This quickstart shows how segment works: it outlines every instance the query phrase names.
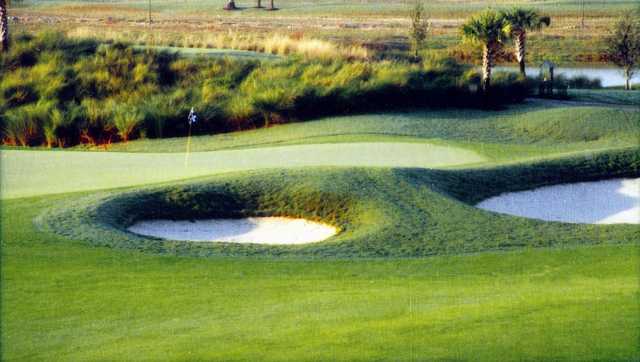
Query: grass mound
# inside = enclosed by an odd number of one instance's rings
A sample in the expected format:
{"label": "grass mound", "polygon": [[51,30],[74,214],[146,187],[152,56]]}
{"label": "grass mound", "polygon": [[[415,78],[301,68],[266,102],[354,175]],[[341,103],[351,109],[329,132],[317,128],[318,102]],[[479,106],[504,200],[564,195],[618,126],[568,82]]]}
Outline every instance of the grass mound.
{"label": "grass mound", "polygon": [[[470,204],[499,193],[570,181],[603,179],[618,176],[636,176],[640,174],[640,154],[632,150],[540,162],[534,164],[471,170],[444,170],[363,168],[317,168],[280,171],[262,171],[224,175],[168,186],[146,188],[134,191],[100,193],[89,196],[69,198],[56,207],[45,212],[36,221],[42,229],[99,246],[136,249],[150,252],[196,256],[235,255],[331,257],[379,257],[388,256],[409,257],[531,247],[602,243],[624,243],[637,241],[637,227],[629,225],[603,226],[553,223],[494,214],[477,209]],[[124,230],[137,220],[162,218],[175,219],[197,219],[247,216],[282,216],[299,217],[331,224],[341,228],[341,233],[327,241],[308,245],[286,246],[243,245],[214,243],[206,244],[167,241],[133,235]]]}
{"label": "grass mound", "polygon": [[[279,144],[379,141],[386,137],[393,141],[413,139],[438,139],[457,142],[472,142],[484,144],[477,151],[487,151],[489,145],[499,145],[500,150],[504,150],[505,146],[529,147],[537,154],[548,154],[564,150],[579,150],[637,146],[640,135],[640,110],[616,109],[612,107],[554,106],[540,100],[529,105],[513,107],[499,111],[486,111],[466,109],[416,110],[409,112],[392,112],[334,117],[329,117],[309,122],[295,123],[262,129],[221,135],[200,136],[192,138],[192,151],[206,151],[252,147]],[[113,145],[112,151],[143,152],[184,152],[186,142],[180,138],[156,140],[147,139]],[[511,147],[505,158],[512,160],[516,157]]]}

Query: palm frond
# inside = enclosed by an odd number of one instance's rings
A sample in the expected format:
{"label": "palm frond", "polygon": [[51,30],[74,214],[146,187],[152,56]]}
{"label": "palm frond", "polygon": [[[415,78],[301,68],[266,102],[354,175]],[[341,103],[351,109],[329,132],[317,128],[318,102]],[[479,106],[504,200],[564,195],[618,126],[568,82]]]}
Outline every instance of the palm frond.
{"label": "palm frond", "polygon": [[503,43],[509,38],[511,31],[511,25],[502,14],[492,10],[487,10],[485,11],[473,16],[465,23],[461,26],[461,33],[464,39],[468,41],[484,43]]}
{"label": "palm frond", "polygon": [[540,30],[544,26],[548,26],[552,23],[550,17],[541,15],[536,11],[532,9],[520,8],[519,7],[501,12],[503,16],[511,25],[513,31]]}

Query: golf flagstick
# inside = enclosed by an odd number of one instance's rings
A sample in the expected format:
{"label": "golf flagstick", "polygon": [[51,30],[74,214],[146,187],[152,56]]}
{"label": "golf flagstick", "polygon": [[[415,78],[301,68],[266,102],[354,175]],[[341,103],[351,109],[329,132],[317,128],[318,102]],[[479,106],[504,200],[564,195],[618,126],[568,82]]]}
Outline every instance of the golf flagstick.
{"label": "golf flagstick", "polygon": [[186,168],[188,167],[188,163],[190,152],[191,142],[192,124],[196,122],[197,118],[193,107],[192,107],[189,114],[188,119],[188,135],[186,149],[185,154],[185,158],[184,167]]}

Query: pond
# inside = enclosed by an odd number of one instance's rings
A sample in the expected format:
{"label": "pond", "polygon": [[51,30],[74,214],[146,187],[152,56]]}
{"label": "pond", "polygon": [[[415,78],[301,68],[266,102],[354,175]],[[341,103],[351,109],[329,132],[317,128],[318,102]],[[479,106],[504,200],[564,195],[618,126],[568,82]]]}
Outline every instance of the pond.
{"label": "pond", "polygon": [[[623,86],[625,83],[625,79],[621,69],[613,67],[593,66],[576,66],[574,67],[557,67],[554,72],[555,76],[562,75],[567,78],[571,78],[577,76],[585,76],[591,79],[600,78],[603,87]],[[519,68],[516,66],[495,66],[495,72],[519,72]],[[537,77],[540,72],[540,67],[538,66],[531,65],[527,67],[527,75],[531,77]],[[640,74],[638,74],[632,78],[632,84],[636,83],[640,83]]]}

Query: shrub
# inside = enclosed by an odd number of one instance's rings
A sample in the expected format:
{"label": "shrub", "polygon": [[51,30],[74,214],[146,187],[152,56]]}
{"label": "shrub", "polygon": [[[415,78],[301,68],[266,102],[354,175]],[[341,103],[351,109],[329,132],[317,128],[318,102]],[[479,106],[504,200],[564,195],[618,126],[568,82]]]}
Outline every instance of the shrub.
{"label": "shrub", "polygon": [[562,75],[556,77],[555,81],[559,86],[566,87],[574,89],[602,89],[602,84],[601,79],[597,78],[590,78],[586,76],[580,75],[573,76],[568,78]]}
{"label": "shrub", "polygon": [[[57,146],[64,147],[69,139],[73,138],[73,118],[68,116],[66,113],[55,107],[51,112],[49,118],[44,121],[43,128],[46,146],[51,147]],[[73,112],[69,113],[73,115]]]}
{"label": "shrub", "polygon": [[264,122],[264,126],[268,127],[272,121],[277,120],[281,118],[281,114],[289,109],[293,106],[293,99],[290,88],[289,90],[282,88],[278,88],[274,87],[263,91],[254,95],[251,100],[252,103],[256,111],[262,115]]}
{"label": "shrub", "polygon": [[15,107],[19,106],[36,101],[38,98],[37,92],[34,88],[33,84],[29,83],[24,84],[8,85],[2,85],[2,92],[3,102],[6,107]]}
{"label": "shrub", "polygon": [[[507,76],[495,80],[495,90],[490,99],[480,98],[473,90],[479,79],[472,70],[439,53],[425,52],[423,62],[389,61],[363,61],[361,57],[346,55],[351,49],[302,37],[269,37],[270,41],[262,45],[238,34],[229,34],[209,39],[218,42],[237,42],[236,47],[263,48],[274,52],[299,54],[279,61],[260,62],[225,58],[180,58],[172,54],[150,50],[137,50],[123,43],[99,44],[91,40],[72,40],[54,32],[32,36],[16,37],[15,45],[9,53],[0,55],[0,62],[15,68],[7,73],[3,67],[0,74],[0,108],[3,143],[56,146],[62,147],[79,143],[106,144],[115,138],[125,141],[137,136],[166,137],[185,135],[187,131],[186,117],[191,107],[195,107],[200,120],[193,128],[194,133],[224,132],[339,113],[369,111],[410,106],[476,106],[519,101],[527,95],[529,85],[527,81]],[[33,55],[32,61],[21,62],[22,53]],[[354,46],[353,55],[361,51]]]}
{"label": "shrub", "polygon": [[113,110],[113,123],[121,139],[126,143],[132,135],[138,128],[144,119],[142,112],[135,106],[128,104],[124,104],[117,106],[117,109]]}
{"label": "shrub", "polygon": [[114,134],[114,125],[111,121],[113,114],[114,107],[114,99],[99,100],[92,98],[86,98],[81,101],[83,119],[79,119],[78,129],[79,128],[81,142],[96,145],[104,143],[109,143]]}
{"label": "shrub", "polygon": [[490,101],[493,103],[497,103],[498,101],[507,102],[517,102],[522,100],[532,93],[532,89],[535,87],[535,83],[523,77],[519,74],[506,72],[495,73],[491,90],[493,99]]}
{"label": "shrub", "polygon": [[3,118],[3,138],[5,143],[15,145],[27,146],[40,144],[43,138],[43,124],[49,119],[49,115],[54,107],[52,102],[39,101],[39,102],[26,105],[8,111]]}

